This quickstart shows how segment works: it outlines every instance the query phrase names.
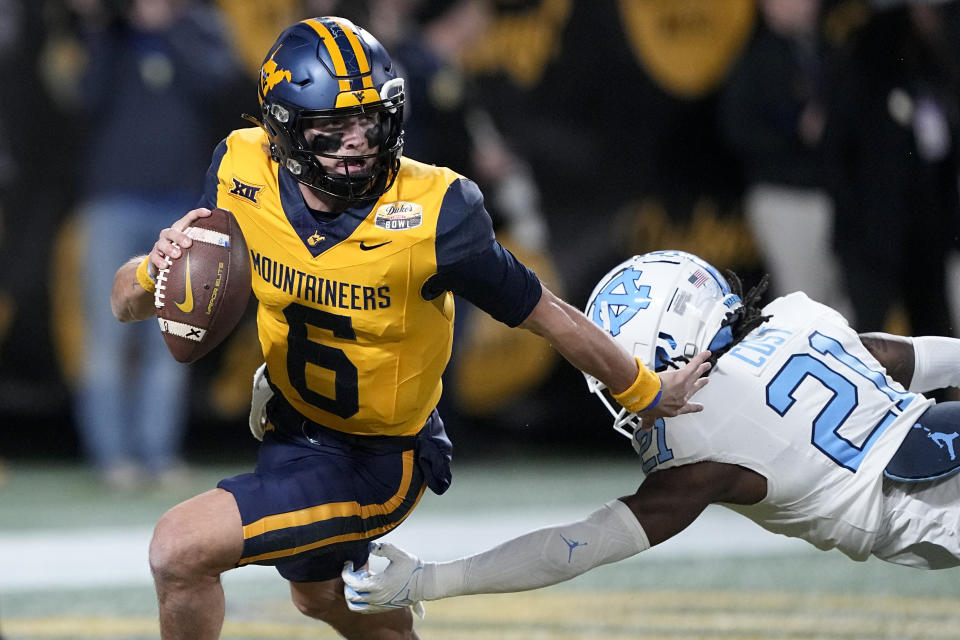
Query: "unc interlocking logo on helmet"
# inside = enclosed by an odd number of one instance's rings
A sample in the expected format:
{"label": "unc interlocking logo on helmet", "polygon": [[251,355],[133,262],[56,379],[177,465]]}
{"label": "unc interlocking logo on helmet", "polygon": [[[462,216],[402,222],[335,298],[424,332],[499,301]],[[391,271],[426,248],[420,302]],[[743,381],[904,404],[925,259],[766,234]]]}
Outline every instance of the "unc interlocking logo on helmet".
{"label": "unc interlocking logo on helmet", "polygon": [[[348,202],[360,202],[379,197],[391,187],[398,171],[402,146],[403,80],[399,77],[386,50],[371,34],[343,18],[327,16],[304,20],[285,30],[270,49],[261,67],[258,89],[261,111],[259,123],[267,133],[272,157],[301,183]],[[345,121],[362,117],[369,126],[365,133],[369,150],[340,155],[339,142],[308,142],[306,131],[315,131],[331,121]],[[325,169],[318,157],[346,163],[346,174]],[[320,137],[311,132],[311,139],[318,141]]]}
{"label": "unc interlocking logo on helmet", "polygon": [[643,272],[629,267],[602,285],[599,292],[593,298],[591,318],[593,322],[615,336],[619,335],[621,328],[632,319],[640,310],[648,308],[650,304],[650,286],[637,284]]}

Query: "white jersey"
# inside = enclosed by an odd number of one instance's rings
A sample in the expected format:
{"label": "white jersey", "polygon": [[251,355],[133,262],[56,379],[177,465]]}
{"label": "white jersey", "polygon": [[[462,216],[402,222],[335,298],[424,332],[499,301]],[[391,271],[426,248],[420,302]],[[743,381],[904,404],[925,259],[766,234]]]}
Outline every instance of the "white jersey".
{"label": "white jersey", "polygon": [[696,398],[705,410],[658,422],[656,428],[638,439],[645,473],[706,460],[741,465],[767,478],[768,495],[756,505],[727,505],[770,531],[803,539],[823,550],[837,548],[855,560],[867,559],[883,526],[883,470],[918,417],[934,402],[908,391],[887,376],[840,314],[798,292],[770,302],[762,312],[773,317],[722,357]]}

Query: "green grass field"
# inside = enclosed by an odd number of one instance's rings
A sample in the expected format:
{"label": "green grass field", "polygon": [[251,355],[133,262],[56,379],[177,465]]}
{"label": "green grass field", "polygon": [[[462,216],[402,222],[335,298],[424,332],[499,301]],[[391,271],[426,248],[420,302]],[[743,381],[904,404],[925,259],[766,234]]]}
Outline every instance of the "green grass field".
{"label": "green grass field", "polygon": [[[663,638],[677,640],[700,638],[751,639],[935,639],[960,638],[960,570],[922,572],[871,561],[856,564],[837,552],[823,553],[770,533],[721,508],[711,509],[691,528],[673,540],[638,557],[594,571],[568,583],[535,592],[457,598],[427,604],[427,616],[416,624],[423,639],[496,640]],[[0,626],[4,639],[157,638],[156,607],[146,565],[146,546],[152,524],[171,504],[212,486],[220,477],[246,470],[239,465],[197,468],[190,484],[180,489],[117,494],[104,493],[82,467],[11,463],[0,491]],[[606,500],[631,492],[637,481],[632,459],[543,459],[457,465],[454,485],[443,498],[428,494],[409,520],[388,539],[428,558],[443,559],[486,548],[526,529],[581,517]],[[297,613],[289,601],[285,582],[269,568],[249,567],[224,576],[227,610],[224,639],[337,638],[330,629]]]}

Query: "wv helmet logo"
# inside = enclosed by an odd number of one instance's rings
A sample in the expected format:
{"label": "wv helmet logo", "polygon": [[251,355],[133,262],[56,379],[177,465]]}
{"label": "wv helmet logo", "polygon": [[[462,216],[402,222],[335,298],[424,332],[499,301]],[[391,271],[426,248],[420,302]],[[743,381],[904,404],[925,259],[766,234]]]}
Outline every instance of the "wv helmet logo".
{"label": "wv helmet logo", "polygon": [[261,97],[265,97],[265,95],[282,81],[292,82],[292,71],[281,69],[274,60],[275,55],[282,49],[282,44],[261,67],[260,82],[260,93]]}
{"label": "wv helmet logo", "polygon": [[595,299],[591,316],[593,322],[616,337],[619,333],[622,327],[634,317],[640,310],[648,308],[651,302],[649,285],[637,285],[637,281],[643,272],[632,268],[628,268],[604,285],[602,289]]}

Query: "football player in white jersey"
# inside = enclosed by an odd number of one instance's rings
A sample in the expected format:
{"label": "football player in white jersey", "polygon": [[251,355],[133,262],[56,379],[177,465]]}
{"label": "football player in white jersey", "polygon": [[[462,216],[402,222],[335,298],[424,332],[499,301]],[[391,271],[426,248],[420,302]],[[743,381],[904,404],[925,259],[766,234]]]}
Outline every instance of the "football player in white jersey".
{"label": "football player in white jersey", "polygon": [[822,550],[836,548],[858,562],[872,555],[896,564],[929,569],[960,566],[960,459],[960,402],[935,403],[919,393],[960,384],[960,340],[942,337],[907,338],[885,334],[858,335],[840,314],[799,292],[775,299],[760,310],[758,303],[765,281],[741,299],[739,281],[732,276],[733,289],[714,267],[689,253],[666,251],[637,256],[617,266],[598,283],[587,305],[587,315],[652,369],[674,367],[706,348],[718,359],[709,374],[711,383],[697,393],[703,412],[645,422],[606,399],[602,383],[588,376],[588,384],[615,416],[614,428],[630,438],[639,455],[644,480],[635,494],[611,501],[581,521],[535,530],[477,555],[441,563],[425,562],[385,542],[372,550],[391,562],[380,574],[344,569],[347,600],[355,611],[376,611],[449,596],[529,590],[568,580],[595,567],[627,558],[674,536],[694,521],[709,504],[721,503],[773,532],[803,539]]}

